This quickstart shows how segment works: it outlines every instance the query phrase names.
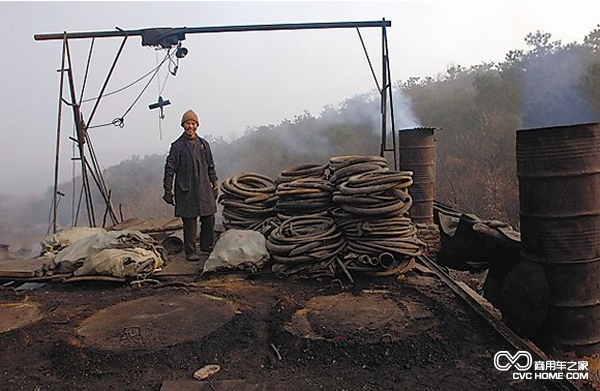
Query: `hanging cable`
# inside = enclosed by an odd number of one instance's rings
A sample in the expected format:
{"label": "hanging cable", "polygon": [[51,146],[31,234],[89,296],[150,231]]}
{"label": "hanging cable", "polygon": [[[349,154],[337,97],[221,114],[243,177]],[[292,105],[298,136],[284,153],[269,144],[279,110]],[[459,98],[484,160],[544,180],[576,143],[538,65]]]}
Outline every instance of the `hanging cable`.
{"label": "hanging cable", "polygon": [[169,58],[170,54],[168,51],[167,54],[159,66],[155,68],[155,69],[151,77],[143,88],[142,90],[122,116],[115,119],[109,123],[99,124],[101,125],[88,126],[88,129],[97,128],[106,126],[111,125],[122,127],[124,127],[124,118],[133,108],[137,103],[149,86],[153,80],[156,76],[161,67],[166,61]]}
{"label": "hanging cable", "polygon": [[[162,109],[161,107],[160,113],[158,117],[159,140],[162,141],[162,120],[164,117],[164,115],[162,115]],[[161,96],[162,90],[161,92],[160,81],[160,74],[157,74],[157,96]],[[158,67],[158,51],[156,51],[155,54],[155,61]],[[168,79],[168,74],[167,77]]]}
{"label": "hanging cable", "polygon": [[[167,74],[164,81],[163,85],[159,92],[159,96],[161,96],[164,91],[165,88],[168,80],[169,80],[169,75]],[[170,60],[171,60],[169,66],[169,73],[174,76],[175,76],[176,72],[177,72],[176,69],[179,67],[177,66],[175,67],[175,72],[171,71],[170,66],[171,62],[172,64],[173,62],[169,53],[167,54]],[[160,82],[159,83],[160,85]]]}
{"label": "hanging cable", "polygon": [[[162,94],[164,90],[169,79],[169,74],[166,75],[162,88],[161,89],[160,82],[160,75],[161,74],[157,73],[157,87],[158,91],[159,103],[163,102],[162,98]],[[165,117],[163,109],[163,106],[160,106],[158,120],[159,138],[162,142],[162,121]],[[175,77],[178,67],[178,60],[173,71],[171,69],[171,64],[174,64],[171,55],[170,51],[167,51],[166,57],[169,59],[169,73]],[[156,56],[156,60],[158,63],[158,56]]]}
{"label": "hanging cable", "polygon": [[[172,58],[169,53],[169,61],[170,59],[169,68],[169,73],[174,76],[176,76],[178,69],[179,62],[179,58],[177,58],[177,62],[174,62]],[[174,68],[172,69],[171,70],[171,65],[174,65]],[[180,45],[177,47],[180,47],[181,43]]]}
{"label": "hanging cable", "polygon": [[156,65],[155,69],[159,69],[157,71],[157,92],[159,96],[160,94],[160,89],[161,91],[160,84],[160,79],[159,64],[158,55],[158,51],[159,50],[155,51],[155,61]]}
{"label": "hanging cable", "polygon": [[118,50],[112,65],[104,82],[101,88],[98,98],[95,103],[93,108],[87,121],[88,125],[91,124],[101,99],[113,73],[122,52],[129,36],[125,36]]}
{"label": "hanging cable", "polygon": [[[153,73],[161,66],[162,66],[162,63],[161,63],[136,80],[129,84],[123,87],[113,91],[106,93],[103,94],[104,97],[110,96],[116,94],[125,90],[133,86],[141,81]],[[100,97],[98,96],[90,98],[81,101],[81,103],[85,103],[96,100]],[[166,57],[164,61],[162,62],[166,61]]]}

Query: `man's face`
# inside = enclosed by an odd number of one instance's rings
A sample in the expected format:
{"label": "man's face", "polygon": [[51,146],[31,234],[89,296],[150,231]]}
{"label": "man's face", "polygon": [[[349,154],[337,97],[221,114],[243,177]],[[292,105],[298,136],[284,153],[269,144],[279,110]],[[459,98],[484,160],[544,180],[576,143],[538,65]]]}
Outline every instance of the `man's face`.
{"label": "man's face", "polygon": [[198,123],[197,122],[192,120],[188,120],[183,125],[185,133],[188,138],[192,139],[196,137],[196,132],[198,127]]}

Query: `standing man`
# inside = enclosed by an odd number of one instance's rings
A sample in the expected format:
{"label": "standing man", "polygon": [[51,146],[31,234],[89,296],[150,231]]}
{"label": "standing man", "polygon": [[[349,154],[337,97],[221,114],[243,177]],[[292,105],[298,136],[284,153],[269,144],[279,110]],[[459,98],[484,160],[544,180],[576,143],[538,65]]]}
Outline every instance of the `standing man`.
{"label": "standing man", "polygon": [[[188,110],[182,115],[181,124],[185,132],[175,141],[171,145],[165,166],[163,183],[164,191],[163,201],[175,206],[175,216],[181,217],[183,223],[184,249],[186,257],[189,261],[198,261],[199,257],[196,247],[197,233],[197,218],[200,217],[201,224],[200,241],[200,251],[210,253],[213,245],[216,208],[216,198],[218,191],[218,180],[211,150],[208,142],[196,134],[199,124],[198,117],[194,111]],[[175,183],[174,198],[173,197],[173,178]]]}

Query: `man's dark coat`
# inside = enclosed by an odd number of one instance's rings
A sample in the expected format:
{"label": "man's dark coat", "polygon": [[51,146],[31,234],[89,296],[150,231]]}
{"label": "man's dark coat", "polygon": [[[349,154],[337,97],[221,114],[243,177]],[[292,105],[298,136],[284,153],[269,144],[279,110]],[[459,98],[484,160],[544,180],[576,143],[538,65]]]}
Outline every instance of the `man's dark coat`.
{"label": "man's dark coat", "polygon": [[208,142],[197,135],[195,144],[191,144],[184,133],[177,140],[172,143],[165,165],[163,184],[164,190],[168,192],[173,192],[173,178],[175,178],[175,216],[182,217],[191,217],[212,215],[216,213],[216,206],[215,195],[212,184],[218,182],[212,153]]}

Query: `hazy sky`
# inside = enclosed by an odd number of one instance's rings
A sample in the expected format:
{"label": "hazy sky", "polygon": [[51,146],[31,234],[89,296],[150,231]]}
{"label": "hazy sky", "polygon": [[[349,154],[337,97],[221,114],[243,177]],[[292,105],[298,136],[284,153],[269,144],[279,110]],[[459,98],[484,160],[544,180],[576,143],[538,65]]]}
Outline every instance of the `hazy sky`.
{"label": "hazy sky", "polygon": [[[393,80],[443,74],[448,66],[458,64],[466,67],[483,62],[502,61],[509,50],[525,49],[524,38],[527,33],[542,30],[564,43],[580,41],[600,23],[600,2],[563,1],[557,2],[484,1],[462,2],[453,1],[321,2],[228,2],[0,2],[0,42],[4,52],[0,60],[3,87],[0,96],[0,194],[42,191],[52,184],[56,143],[61,41],[34,41],[33,34],[88,31],[129,30],[153,27],[186,27],[379,20],[384,18],[393,22],[388,34]],[[279,123],[307,110],[317,117],[326,104],[336,105],[345,99],[371,90],[375,86],[357,34],[353,29],[333,30],[200,34],[188,34],[184,43],[190,54],[180,62],[176,77],[168,77],[164,69],[125,118],[124,128],[110,126],[89,130],[100,165],[108,167],[132,156],[166,152],[170,144],[181,132],[179,121],[184,111],[191,107],[201,116],[201,135],[223,136],[227,140],[243,134],[247,127]],[[107,91],[113,91],[134,81],[155,67],[165,52],[142,46],[140,36],[128,40]],[[85,97],[96,96],[112,63],[122,38],[104,38],[95,40]],[[109,122],[125,113],[145,85],[146,79],[123,92],[106,98],[91,125]],[[61,147],[61,182],[70,180],[72,120],[71,111],[64,107]],[[76,86],[79,95],[83,83],[90,40],[74,40],[70,42]],[[379,76],[381,61],[381,29],[373,28],[360,30]],[[147,106],[156,101],[163,86],[162,96],[173,103],[165,109],[165,120],[159,121],[157,111],[150,111]],[[90,104],[84,106],[84,115],[90,115]]]}

